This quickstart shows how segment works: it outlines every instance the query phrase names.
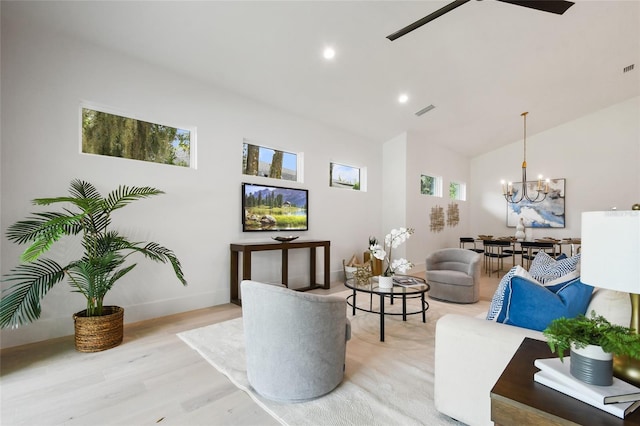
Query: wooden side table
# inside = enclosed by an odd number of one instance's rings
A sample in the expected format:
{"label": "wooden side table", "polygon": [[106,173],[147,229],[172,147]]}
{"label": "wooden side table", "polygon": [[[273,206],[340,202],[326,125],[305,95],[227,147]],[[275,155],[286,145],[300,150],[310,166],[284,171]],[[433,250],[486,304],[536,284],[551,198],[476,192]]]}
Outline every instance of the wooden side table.
{"label": "wooden side table", "polygon": [[532,425],[586,425],[590,426],[609,425],[615,426],[626,425],[640,425],[640,411],[636,411],[622,419],[533,381],[533,374],[539,370],[534,366],[535,359],[556,357],[551,352],[546,342],[533,339],[525,338],[491,391],[491,419],[498,425],[508,426],[513,425],[523,426]]}

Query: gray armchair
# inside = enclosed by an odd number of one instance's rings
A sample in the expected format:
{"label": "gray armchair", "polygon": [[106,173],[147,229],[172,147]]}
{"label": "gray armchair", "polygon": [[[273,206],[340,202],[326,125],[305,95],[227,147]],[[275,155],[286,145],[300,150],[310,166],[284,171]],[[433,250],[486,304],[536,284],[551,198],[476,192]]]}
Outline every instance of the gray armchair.
{"label": "gray armchair", "polygon": [[436,251],[426,257],[426,279],[430,286],[429,294],[431,298],[460,303],[476,303],[479,299],[479,280],[481,272],[481,263],[482,255],[470,250],[457,248],[449,248]]}
{"label": "gray armchair", "polygon": [[350,339],[351,327],[346,315],[346,300],[340,297],[298,292],[284,287],[244,280],[241,284],[241,291],[248,381],[257,393],[271,400],[286,402],[297,402],[312,399],[329,393],[339,385],[344,375],[346,348],[346,342]]}

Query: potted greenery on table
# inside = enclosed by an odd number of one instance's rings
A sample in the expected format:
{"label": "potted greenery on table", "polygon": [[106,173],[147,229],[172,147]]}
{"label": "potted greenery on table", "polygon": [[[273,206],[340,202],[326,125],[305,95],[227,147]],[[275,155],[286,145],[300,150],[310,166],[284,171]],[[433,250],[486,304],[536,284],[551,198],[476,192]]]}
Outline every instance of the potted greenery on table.
{"label": "potted greenery on table", "polygon": [[[103,305],[104,298],[115,283],[133,269],[137,264],[129,262],[129,256],[138,253],[153,261],[171,264],[178,280],[186,285],[180,262],[172,251],[154,242],[132,242],[118,232],[110,228],[112,213],[134,201],[164,193],[152,187],[136,187],[120,186],[104,198],[91,183],[76,179],[71,182],[68,196],[52,198],[39,198],[32,201],[34,205],[45,206],[56,204],[67,204],[58,212],[39,212],[24,220],[16,222],[8,228],[7,236],[10,241],[29,245],[22,255],[20,264],[3,277],[3,281],[13,283],[9,288],[3,290],[0,302],[0,327],[15,327],[37,320],[41,313],[41,300],[52,287],[66,278],[73,292],[81,293],[86,299],[86,309],[74,315],[76,349],[83,352],[93,352],[108,349],[121,343],[123,330],[123,308]],[[63,265],[51,259],[40,257],[65,236],[74,236],[83,249],[82,257]]]}
{"label": "potted greenery on table", "polygon": [[577,378],[591,384],[602,385],[611,385],[613,374],[613,355],[640,359],[640,335],[630,328],[610,323],[607,319],[592,311],[590,318],[580,314],[574,318],[560,318],[553,320],[543,333],[552,352],[557,353],[562,361],[565,352],[570,349],[570,373]]}

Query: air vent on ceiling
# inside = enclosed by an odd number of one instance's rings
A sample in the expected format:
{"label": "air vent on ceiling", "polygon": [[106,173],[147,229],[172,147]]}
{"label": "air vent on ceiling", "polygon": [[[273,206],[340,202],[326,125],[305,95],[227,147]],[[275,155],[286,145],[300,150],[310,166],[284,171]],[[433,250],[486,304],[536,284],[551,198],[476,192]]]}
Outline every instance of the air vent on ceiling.
{"label": "air vent on ceiling", "polygon": [[415,113],[416,116],[420,116],[434,109],[435,107],[434,105],[430,105],[422,109]]}
{"label": "air vent on ceiling", "polygon": [[636,65],[633,64],[629,65],[623,68],[623,73],[626,73],[633,70],[635,66]]}

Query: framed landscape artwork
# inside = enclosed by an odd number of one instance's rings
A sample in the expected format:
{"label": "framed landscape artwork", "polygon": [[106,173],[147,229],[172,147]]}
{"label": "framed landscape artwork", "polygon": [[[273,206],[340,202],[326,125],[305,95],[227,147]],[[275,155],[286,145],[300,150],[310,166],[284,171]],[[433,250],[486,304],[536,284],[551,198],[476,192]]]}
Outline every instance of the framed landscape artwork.
{"label": "framed landscape artwork", "polygon": [[[533,203],[525,200],[518,203],[507,203],[507,227],[516,227],[520,216],[524,219],[525,227],[532,228],[565,228],[565,179],[551,179],[549,185],[549,191],[545,199],[541,202]],[[532,197],[537,193],[536,189],[537,181],[528,181],[527,186],[528,194]],[[513,186],[514,192],[514,198],[518,197],[521,186],[521,182],[514,182]]]}

